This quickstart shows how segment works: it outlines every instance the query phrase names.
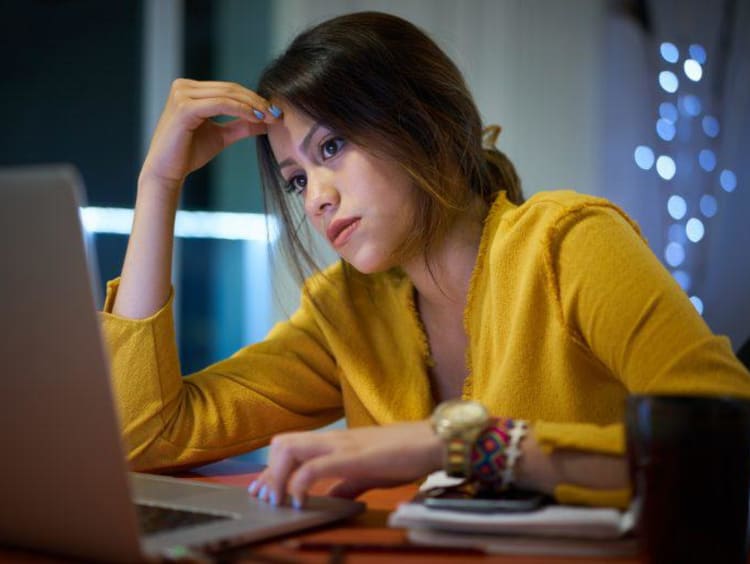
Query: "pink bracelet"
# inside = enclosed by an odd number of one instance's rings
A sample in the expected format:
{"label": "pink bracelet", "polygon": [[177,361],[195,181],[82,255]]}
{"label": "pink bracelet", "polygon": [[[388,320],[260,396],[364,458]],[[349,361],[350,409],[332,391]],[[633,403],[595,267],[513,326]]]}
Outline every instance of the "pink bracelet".
{"label": "pink bracelet", "polygon": [[508,418],[493,418],[487,428],[481,433],[472,450],[471,461],[471,474],[473,478],[486,485],[491,485],[496,489],[507,489],[514,483],[516,464],[521,455],[520,444],[528,429],[528,423],[523,420],[516,420]]}

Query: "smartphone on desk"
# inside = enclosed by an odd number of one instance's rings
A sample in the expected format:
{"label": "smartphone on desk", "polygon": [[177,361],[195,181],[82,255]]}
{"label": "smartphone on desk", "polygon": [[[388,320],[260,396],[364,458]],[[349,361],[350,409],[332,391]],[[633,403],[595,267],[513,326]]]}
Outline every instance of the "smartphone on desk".
{"label": "smartphone on desk", "polygon": [[537,510],[551,502],[549,497],[539,492],[519,489],[511,489],[501,492],[479,489],[465,483],[457,486],[433,488],[422,493],[422,502],[426,508],[479,513],[526,512]]}

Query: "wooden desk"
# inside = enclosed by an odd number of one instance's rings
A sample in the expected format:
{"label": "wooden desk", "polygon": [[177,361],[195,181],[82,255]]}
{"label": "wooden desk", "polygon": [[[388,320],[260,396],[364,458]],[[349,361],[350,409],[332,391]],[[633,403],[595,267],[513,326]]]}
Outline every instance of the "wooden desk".
{"label": "wooden desk", "polygon": [[[641,561],[636,558],[593,558],[492,556],[469,551],[432,550],[428,548],[417,551],[397,547],[406,543],[405,531],[387,528],[387,517],[399,502],[410,499],[416,491],[416,486],[410,485],[386,490],[373,490],[358,498],[368,504],[367,511],[353,520],[323,528],[313,532],[302,533],[263,543],[250,545],[235,550],[220,559],[221,563],[270,564],[318,563],[344,562],[348,564],[369,564],[396,561],[400,564],[456,564],[462,562],[475,562],[505,564],[572,564],[576,563],[599,564],[637,564]],[[246,487],[260,470],[259,466],[236,459],[229,459],[181,474],[185,477],[211,482]],[[0,564],[61,564],[73,561],[28,552],[0,548]],[[289,546],[294,540],[313,540],[337,545],[359,543],[390,545],[379,551],[347,549],[298,550]],[[326,492],[327,484],[320,484],[313,493],[322,494]]]}
{"label": "wooden desk", "polygon": [[[280,564],[345,562],[349,564],[367,564],[398,561],[398,564],[439,564],[443,563],[476,562],[499,564],[571,564],[576,563],[599,564],[640,564],[639,558],[595,558],[494,556],[468,551],[432,550],[427,548],[419,552],[397,548],[407,542],[404,530],[388,528],[387,523],[388,514],[400,503],[413,497],[417,489],[414,484],[390,489],[372,490],[357,499],[367,504],[367,511],[354,519],[337,525],[333,525],[314,532],[301,533],[278,540],[253,545],[230,553],[230,562]],[[246,487],[260,469],[233,459],[202,467],[184,475],[193,479]],[[367,550],[345,549],[339,553],[338,560],[334,549],[314,550],[300,550],[288,546],[296,540],[311,540],[334,545],[343,545],[359,543],[385,545],[383,550]],[[322,483],[311,493],[323,495],[330,484]]]}

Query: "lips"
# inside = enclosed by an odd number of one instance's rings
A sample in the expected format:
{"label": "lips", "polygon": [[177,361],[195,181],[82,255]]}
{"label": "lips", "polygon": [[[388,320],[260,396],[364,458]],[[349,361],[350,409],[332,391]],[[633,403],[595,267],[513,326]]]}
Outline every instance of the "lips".
{"label": "lips", "polygon": [[340,247],[346,244],[352,234],[356,229],[361,219],[360,217],[353,217],[351,218],[339,219],[330,224],[326,231],[327,238],[334,248]]}

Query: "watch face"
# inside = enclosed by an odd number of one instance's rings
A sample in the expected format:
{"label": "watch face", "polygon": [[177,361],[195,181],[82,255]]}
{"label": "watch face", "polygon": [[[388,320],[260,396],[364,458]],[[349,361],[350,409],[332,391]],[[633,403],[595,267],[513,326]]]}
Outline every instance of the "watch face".
{"label": "watch face", "polygon": [[472,423],[485,417],[485,409],[479,404],[472,402],[463,402],[446,408],[446,417],[448,417],[457,423]]}
{"label": "watch face", "polygon": [[456,400],[444,403],[437,414],[440,421],[443,425],[448,425],[451,429],[458,430],[469,428],[484,423],[488,417],[487,409],[481,404],[473,401]]}

